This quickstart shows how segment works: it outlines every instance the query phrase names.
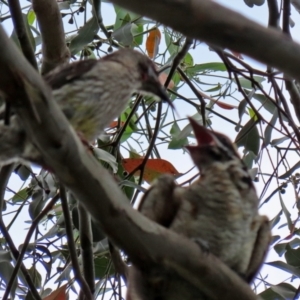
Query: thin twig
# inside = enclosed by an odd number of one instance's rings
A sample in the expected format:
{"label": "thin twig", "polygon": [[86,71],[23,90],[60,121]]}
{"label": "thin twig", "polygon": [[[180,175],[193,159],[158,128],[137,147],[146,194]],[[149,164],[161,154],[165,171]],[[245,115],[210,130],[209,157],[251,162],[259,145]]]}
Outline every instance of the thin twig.
{"label": "thin twig", "polygon": [[87,283],[83,277],[80,271],[80,267],[78,262],[76,250],[76,246],[73,237],[73,232],[70,213],[68,205],[68,203],[66,195],[66,191],[63,185],[61,183],[60,185],[60,195],[64,217],[65,223],[66,233],[71,260],[73,268],[74,275],[79,285],[83,291],[85,295],[86,299],[92,300],[93,296]]}
{"label": "thin twig", "polygon": [[[81,249],[82,264],[83,272],[83,276],[87,283],[92,294],[94,294],[95,290],[95,271],[94,266],[93,247],[93,238],[91,220],[90,216],[80,203],[78,203],[77,208],[78,208],[79,226],[79,234]],[[82,289],[81,293],[84,291]]]}
{"label": "thin twig", "polygon": [[17,260],[15,267],[11,276],[4,295],[2,300],[6,300],[10,292],[10,290],[13,285],[13,283],[17,276],[19,270],[22,264],[25,253],[30,242],[32,236],[35,230],[39,223],[43,218],[53,207],[59,198],[58,194],[52,198],[47,205],[39,215],[34,219],[30,228],[27,234],[20,253]]}
{"label": "thin twig", "polygon": [[[14,258],[17,260],[19,256],[19,252],[15,246],[13,241],[4,223],[2,215],[2,210],[4,198],[5,191],[12,171],[14,167],[14,164],[13,164],[2,167],[0,173],[0,225],[0,229],[4,238],[6,241]],[[23,274],[26,280],[30,290],[33,296],[36,300],[41,300],[41,298],[38,293],[32,280],[24,264],[22,263],[20,267]],[[8,283],[7,288],[7,289],[11,290],[12,284],[10,287]],[[9,294],[9,290],[6,296],[6,300]],[[2,300],[5,300],[5,297],[3,296]]]}
{"label": "thin twig", "polygon": [[26,30],[23,17],[19,0],[8,0],[9,7],[12,18],[12,19],[17,36],[23,53],[26,58],[35,69],[37,70],[38,68],[35,56],[28,36]]}

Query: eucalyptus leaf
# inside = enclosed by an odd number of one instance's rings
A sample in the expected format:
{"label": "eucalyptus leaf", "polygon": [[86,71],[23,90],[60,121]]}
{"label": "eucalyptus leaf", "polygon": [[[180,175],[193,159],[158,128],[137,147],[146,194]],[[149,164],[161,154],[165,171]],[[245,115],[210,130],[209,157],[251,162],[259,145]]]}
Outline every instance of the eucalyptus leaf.
{"label": "eucalyptus leaf", "polygon": [[271,141],[271,144],[272,146],[276,146],[282,143],[287,140],[289,140],[289,138],[290,137],[286,136],[285,137],[274,139]]}
{"label": "eucalyptus leaf", "polygon": [[264,135],[264,146],[266,146],[270,144],[272,132],[273,128],[275,125],[277,121],[278,117],[278,112],[279,111],[275,110],[271,119],[265,130]]}
{"label": "eucalyptus leaf", "polygon": [[296,295],[297,290],[295,287],[290,284],[284,282],[277,285],[274,285],[270,288],[274,291],[286,299],[294,299],[295,293]]}
{"label": "eucalyptus leaf", "polygon": [[236,138],[235,142],[238,147],[244,146],[246,151],[251,151],[256,155],[258,155],[259,150],[260,146],[260,139],[258,130],[256,124],[258,123],[251,118],[243,127],[241,131],[238,134]]}
{"label": "eucalyptus leaf", "polygon": [[283,297],[282,297],[274,291],[273,292],[272,288],[269,288],[265,290],[262,293],[258,294],[259,298],[259,299],[266,300],[287,300]]}
{"label": "eucalyptus leaf", "polygon": [[[6,261],[2,261],[1,263],[0,261],[0,277],[6,284],[6,286],[9,282],[14,269],[14,268],[11,263]],[[15,293],[17,286],[17,281],[16,278],[13,282],[10,293],[11,297],[11,299],[15,299]]]}
{"label": "eucalyptus leaf", "polygon": [[168,52],[171,54],[169,55],[174,55],[178,53],[179,49],[179,46],[175,45],[174,46],[174,42],[171,36],[170,35],[168,30],[165,30],[164,32],[165,40]]}
{"label": "eucalyptus leaf", "polygon": [[171,137],[171,141],[168,146],[168,149],[181,149],[183,146],[188,145],[188,141],[186,137],[180,138],[179,138],[181,131],[179,127],[177,122],[174,122],[171,128],[170,132],[172,139]]}
{"label": "eucalyptus leaf", "polygon": [[291,266],[286,263],[282,261],[274,261],[272,262],[266,262],[265,264],[269,265],[282,270],[298,277],[300,277],[300,269],[297,268],[293,266]]}
{"label": "eucalyptus leaf", "polygon": [[290,176],[299,168],[300,168],[300,161],[299,161],[285,173],[278,177],[280,179],[284,179]]}
{"label": "eucalyptus leaf", "polygon": [[43,192],[40,188],[40,190],[35,190],[32,196],[32,201],[29,206],[29,214],[32,220],[33,220],[39,215],[42,210],[42,209],[44,206],[43,196]]}
{"label": "eucalyptus leaf", "polygon": [[299,268],[300,266],[300,248],[296,249],[292,249],[289,245],[289,247],[287,247],[287,251],[285,253],[285,258],[287,263],[292,266]]}
{"label": "eucalyptus leaf", "polygon": [[189,77],[192,76],[194,76],[200,73],[205,73],[214,71],[215,72],[220,71],[225,72],[223,71],[227,71],[227,69],[224,63],[218,62],[210,62],[212,63],[195,64],[194,66],[186,68],[186,71]]}
{"label": "eucalyptus leaf", "polygon": [[[30,44],[33,51],[34,53],[36,49],[36,47],[35,41],[34,37],[30,28],[30,23],[29,25],[28,20],[27,15],[26,15],[22,13],[22,16],[26,33],[29,39]],[[11,35],[11,38],[16,44],[19,48],[21,48],[20,45],[19,40],[18,38],[15,30],[14,29]]]}
{"label": "eucalyptus leaf", "polygon": [[[252,89],[254,88],[253,83],[253,81],[251,80],[249,80],[243,77],[240,77],[238,78],[240,86],[246,89]],[[253,80],[261,86],[261,83],[266,80],[264,77],[258,76],[253,76]],[[234,81],[235,82],[236,82],[235,78]]]}
{"label": "eucalyptus leaf", "polygon": [[79,29],[77,34],[71,39],[69,47],[70,50],[72,55],[76,54],[84,48],[85,46],[93,41],[95,36],[99,29],[98,21],[95,17],[91,17],[84,25],[84,26]]}
{"label": "eucalyptus leaf", "polygon": [[116,161],[116,159],[113,155],[106,151],[102,149],[98,148],[93,148],[93,152],[97,159],[101,160],[108,163],[112,169],[114,173],[116,173],[118,169],[118,165]]}
{"label": "eucalyptus leaf", "polygon": [[113,32],[112,37],[125,46],[127,46],[131,45],[133,41],[132,26],[131,22],[129,22],[116,30]]}

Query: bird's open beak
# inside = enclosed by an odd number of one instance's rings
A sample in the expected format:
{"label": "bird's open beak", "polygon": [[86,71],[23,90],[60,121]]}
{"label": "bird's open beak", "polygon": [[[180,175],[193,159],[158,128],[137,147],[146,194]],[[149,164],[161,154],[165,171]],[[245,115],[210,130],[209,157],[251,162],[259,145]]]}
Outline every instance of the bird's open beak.
{"label": "bird's open beak", "polygon": [[210,131],[208,129],[201,125],[196,121],[192,118],[188,118],[191,125],[193,129],[198,146],[186,146],[186,147],[190,152],[191,148],[197,148],[216,144],[216,141],[214,137]]}

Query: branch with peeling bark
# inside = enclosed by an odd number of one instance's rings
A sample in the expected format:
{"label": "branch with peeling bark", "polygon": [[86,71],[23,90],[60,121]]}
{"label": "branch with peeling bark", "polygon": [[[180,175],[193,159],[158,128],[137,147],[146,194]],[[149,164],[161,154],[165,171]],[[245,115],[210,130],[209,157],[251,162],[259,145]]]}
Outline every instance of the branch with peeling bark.
{"label": "branch with peeling bark", "polygon": [[55,173],[62,183],[74,193],[82,205],[100,225],[111,240],[128,254],[133,263],[137,265],[174,274],[199,290],[210,299],[257,299],[250,288],[242,279],[219,260],[213,256],[203,252],[196,244],[152,222],[133,209],[128,203],[121,191],[108,173],[83,146],[55,102],[51,101],[51,93],[39,74],[31,67],[1,29],[0,34],[0,70],[6,74],[5,78],[0,77],[0,89],[7,99],[14,107],[23,124],[27,134],[39,150],[45,162]]}
{"label": "branch with peeling bark", "polygon": [[204,41],[212,45],[230,49],[247,55],[261,62],[279,69],[290,76],[300,81],[300,75],[299,71],[300,63],[300,58],[298,54],[300,51],[300,45],[294,42],[285,35],[277,30],[270,28],[266,28],[233,11],[226,8],[210,0],[152,0],[150,6],[148,0],[112,0],[112,2],[139,14],[149,17],[182,33],[186,36]]}

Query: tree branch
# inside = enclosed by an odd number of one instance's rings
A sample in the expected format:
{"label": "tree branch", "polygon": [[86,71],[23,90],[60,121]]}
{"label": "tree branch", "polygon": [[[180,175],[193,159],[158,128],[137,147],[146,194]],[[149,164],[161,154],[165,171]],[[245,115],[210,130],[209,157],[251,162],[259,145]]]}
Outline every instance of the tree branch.
{"label": "tree branch", "polygon": [[[0,174],[0,230],[9,247],[12,254],[15,260],[17,261],[19,257],[19,252],[16,247],[4,223],[2,214],[2,210],[5,192],[11,173],[13,169],[13,164],[2,167]],[[21,270],[26,280],[33,297],[36,300],[42,300],[38,293],[36,289],[32,279],[27,270],[21,259],[20,266]],[[11,282],[7,286],[8,291],[10,288],[11,288],[16,277],[12,273],[12,278]],[[6,297],[2,299],[8,298],[9,290]]]}
{"label": "tree branch", "polygon": [[182,0],[152,0],[150,6],[148,0],[112,0],[112,2],[132,11],[151,18],[173,28],[188,37],[202,40],[212,45],[230,49],[240,53],[243,53],[263,63],[273,66],[286,73],[290,76],[300,81],[300,75],[299,71],[300,63],[300,45],[292,41],[286,36],[277,30],[270,28],[266,28],[233,11],[226,8],[210,0],[192,0],[188,1]]}
{"label": "tree branch", "polygon": [[62,183],[70,189],[112,241],[129,255],[134,264],[151,269],[170,272],[188,282],[187,286],[193,286],[199,290],[199,294],[204,295],[211,299],[230,299],[234,300],[243,299],[257,299],[248,285],[241,278],[218,259],[211,254],[203,253],[197,245],[188,239],[168,230],[149,220],[131,207],[114,180],[109,174],[83,146],[55,102],[51,100],[51,93],[42,79],[19,53],[16,47],[7,37],[1,28],[0,33],[0,70],[7,75],[0,77],[0,87],[7,100],[11,102],[20,118],[28,135],[40,151],[46,163],[55,173]]}
{"label": "tree branch", "polygon": [[19,0],[9,0],[8,2],[11,15],[14,26],[20,45],[21,48],[24,55],[30,63],[35,69],[38,69],[36,60],[33,49],[28,36],[26,30],[20,5]]}
{"label": "tree branch", "polygon": [[82,276],[76,250],[76,245],[73,236],[73,230],[70,213],[67,199],[66,195],[66,191],[63,185],[61,183],[60,186],[60,195],[62,207],[64,218],[66,232],[68,248],[70,253],[71,261],[75,278],[79,285],[81,289],[80,294],[83,292],[87,300],[91,300],[93,299],[93,295],[84,277]]}
{"label": "tree branch", "polygon": [[59,10],[56,0],[33,0],[32,3],[34,11],[36,15],[39,26],[41,32],[42,40],[42,45],[43,61],[41,71],[42,74],[46,74],[57,66],[65,63],[69,61],[70,56],[70,52],[68,47],[66,46],[64,29],[60,11]]}

